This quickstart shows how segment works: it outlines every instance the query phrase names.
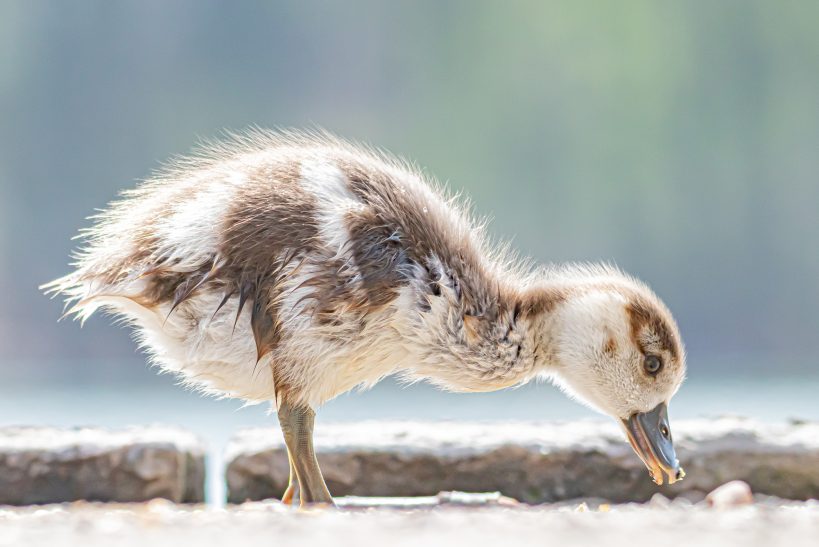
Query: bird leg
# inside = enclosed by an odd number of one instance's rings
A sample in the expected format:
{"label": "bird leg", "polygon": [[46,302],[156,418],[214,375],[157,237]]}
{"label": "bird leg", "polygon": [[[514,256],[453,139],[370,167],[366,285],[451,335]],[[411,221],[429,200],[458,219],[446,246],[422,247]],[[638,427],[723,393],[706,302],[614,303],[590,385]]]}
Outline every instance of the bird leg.
{"label": "bird leg", "polygon": [[[291,463],[291,486],[293,481],[293,470],[298,482],[300,501],[301,505],[316,503],[334,504],[332,498],[326,486],[315,455],[312,438],[315,413],[309,406],[303,405],[294,406],[284,402],[278,408],[278,415]],[[284,495],[291,491],[290,485]],[[292,491],[289,497],[292,501]]]}
{"label": "bird leg", "polygon": [[293,499],[296,493],[298,486],[298,481],[292,457],[288,448],[289,469],[290,469],[288,485],[280,500],[287,505],[292,505]]}

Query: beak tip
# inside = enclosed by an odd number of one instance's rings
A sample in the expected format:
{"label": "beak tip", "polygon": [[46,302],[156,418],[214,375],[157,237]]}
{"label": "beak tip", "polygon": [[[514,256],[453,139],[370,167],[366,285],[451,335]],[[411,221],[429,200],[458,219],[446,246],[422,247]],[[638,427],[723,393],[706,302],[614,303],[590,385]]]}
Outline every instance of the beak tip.
{"label": "beak tip", "polygon": [[667,415],[667,405],[662,403],[650,411],[642,413],[635,413],[627,419],[622,420],[629,442],[648,469],[653,482],[658,485],[666,484],[671,485],[683,479],[685,474],[676,456],[669,430]]}
{"label": "beak tip", "polygon": [[656,484],[663,485],[663,479],[667,476],[667,483],[669,486],[682,480],[686,476],[684,469],[679,464],[679,462],[675,462],[674,468],[659,470],[656,474],[652,472],[652,478]]}

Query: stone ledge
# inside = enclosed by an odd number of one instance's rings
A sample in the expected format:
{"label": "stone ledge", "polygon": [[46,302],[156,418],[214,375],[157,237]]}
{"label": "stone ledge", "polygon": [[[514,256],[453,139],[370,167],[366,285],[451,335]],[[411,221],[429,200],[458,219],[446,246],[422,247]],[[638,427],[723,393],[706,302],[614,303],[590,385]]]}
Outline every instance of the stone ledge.
{"label": "stone ledge", "polygon": [[[819,498],[819,423],[770,424],[737,418],[679,421],[673,424],[678,455],[688,475],[684,481],[671,486],[656,487],[615,423],[586,421],[562,423],[365,422],[317,425],[315,441],[319,460],[331,492],[337,496],[431,496],[440,491],[497,491],[521,501],[537,504],[592,496],[618,502],[649,500],[657,491],[669,497],[682,495],[699,501],[709,491],[730,480],[739,479],[748,482],[755,492],[790,499]],[[287,485],[289,466],[280,431],[273,428],[240,430],[226,448],[228,501],[233,503],[279,497]]]}
{"label": "stone ledge", "polygon": [[133,502],[161,497],[175,502],[192,503],[204,501],[205,450],[201,442],[192,434],[177,428],[156,426],[152,427],[137,427],[113,431],[94,428],[61,429],[38,427],[0,427],[0,504],[17,505],[52,503],[79,500]]}

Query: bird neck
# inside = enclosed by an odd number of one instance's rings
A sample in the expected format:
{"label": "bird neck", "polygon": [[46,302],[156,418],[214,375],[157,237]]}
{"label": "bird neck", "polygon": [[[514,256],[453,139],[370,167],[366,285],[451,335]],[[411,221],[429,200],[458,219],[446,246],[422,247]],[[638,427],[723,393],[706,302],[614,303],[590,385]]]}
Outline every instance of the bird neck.
{"label": "bird neck", "polygon": [[515,323],[520,325],[522,332],[523,345],[525,349],[522,353],[522,357],[530,361],[531,375],[550,374],[557,368],[557,348],[558,334],[561,329],[561,316],[559,309],[571,295],[567,287],[561,283],[545,281],[519,292],[515,305]]}
{"label": "bird neck", "polygon": [[[530,341],[532,349],[533,368],[540,374],[559,375],[566,366],[573,363],[564,363],[564,355],[573,355],[578,353],[570,347],[560,347],[573,342],[586,343],[575,339],[584,331],[584,326],[594,322],[587,316],[605,313],[605,309],[589,306],[589,297],[597,294],[609,298],[612,291],[619,292],[622,288],[623,281],[612,276],[606,277],[560,275],[552,277],[546,275],[542,280],[519,292],[516,308],[523,324],[527,330],[526,339]],[[569,337],[565,333],[573,333]]]}
{"label": "bird neck", "polygon": [[550,282],[519,290],[508,286],[504,289],[498,284],[499,290],[493,305],[484,308],[481,315],[475,316],[463,314],[464,343],[448,346],[448,351],[455,351],[461,363],[469,363],[468,367],[459,367],[460,381],[469,384],[460,386],[477,391],[490,391],[524,383],[541,374],[549,374],[555,362],[559,315],[556,311],[564,299],[564,290]]}
{"label": "bird neck", "polygon": [[[575,299],[593,289],[597,280],[567,279],[562,277],[556,278],[545,277],[540,281],[519,287],[500,281],[484,284],[494,290],[481,300],[485,304],[459,305],[455,309],[443,307],[440,311],[441,321],[420,337],[425,348],[420,357],[416,353],[413,367],[419,376],[435,378],[439,384],[458,390],[473,391],[491,391],[524,383],[538,376],[562,377],[561,345],[566,338],[563,333],[572,330],[570,310]],[[431,343],[435,351],[430,351],[426,343]]]}

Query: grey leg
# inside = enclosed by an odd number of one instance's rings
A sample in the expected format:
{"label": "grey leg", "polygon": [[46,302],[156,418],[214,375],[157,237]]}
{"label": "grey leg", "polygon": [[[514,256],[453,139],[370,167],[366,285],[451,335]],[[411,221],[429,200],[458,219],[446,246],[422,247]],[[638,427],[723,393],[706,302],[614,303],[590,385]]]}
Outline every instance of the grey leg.
{"label": "grey leg", "polygon": [[317,462],[313,446],[312,434],[314,424],[315,412],[307,406],[292,406],[283,402],[278,409],[278,416],[291,461],[291,485],[293,480],[292,473],[293,469],[298,480],[300,500],[301,505],[316,503],[332,504],[333,500],[327,488]]}
{"label": "grey leg", "polygon": [[281,499],[284,504],[291,505],[298,488],[298,481],[292,458],[288,448],[288,455],[290,471],[288,485]]}

